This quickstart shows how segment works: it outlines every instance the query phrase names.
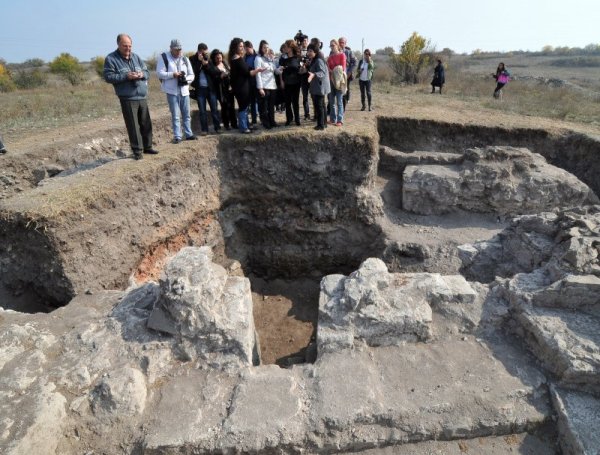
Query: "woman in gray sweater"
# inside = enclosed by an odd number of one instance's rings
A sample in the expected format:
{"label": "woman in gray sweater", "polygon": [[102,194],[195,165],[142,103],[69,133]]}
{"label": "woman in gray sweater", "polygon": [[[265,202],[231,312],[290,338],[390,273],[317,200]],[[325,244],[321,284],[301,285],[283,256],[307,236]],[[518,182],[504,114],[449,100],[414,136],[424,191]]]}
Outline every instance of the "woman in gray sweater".
{"label": "woman in gray sweater", "polygon": [[331,91],[328,68],[318,47],[314,44],[310,44],[307,48],[307,57],[310,61],[309,72],[308,74],[309,88],[313,101],[316,123],[315,130],[324,130],[326,127],[326,119],[325,98]]}

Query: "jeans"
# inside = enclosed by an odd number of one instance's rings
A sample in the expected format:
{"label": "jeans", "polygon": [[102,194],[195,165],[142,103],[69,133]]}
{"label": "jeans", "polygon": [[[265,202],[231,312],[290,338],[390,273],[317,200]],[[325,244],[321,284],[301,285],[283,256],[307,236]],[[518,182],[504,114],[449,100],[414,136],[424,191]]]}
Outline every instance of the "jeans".
{"label": "jeans", "polygon": [[363,81],[364,80],[359,80],[359,84],[361,97],[361,103],[363,108],[365,108],[365,93],[366,91],[366,96],[368,103],[369,108],[371,107],[372,101],[371,84],[371,80]]}
{"label": "jeans", "polygon": [[[337,90],[333,86],[329,95],[330,113],[330,119],[332,123],[343,123],[344,113],[343,98],[343,94],[341,90]],[[337,107],[337,112],[335,111]]]}
{"label": "jeans", "polygon": [[216,94],[210,91],[208,87],[199,87],[197,100],[199,109],[199,113],[201,128],[202,132],[208,132],[208,127],[206,103],[208,101],[211,113],[213,127],[215,131],[219,131],[220,127],[220,119],[218,110]]}
{"label": "jeans", "polygon": [[238,111],[238,126],[240,131],[243,132],[249,129],[248,111],[248,107],[247,105],[244,109],[240,108]]}
{"label": "jeans", "polygon": [[134,100],[120,99],[121,108],[125,123],[131,148],[134,154],[140,154],[142,150],[147,150],[152,148],[152,124],[146,99],[138,100]]}
{"label": "jeans", "polygon": [[191,127],[191,120],[190,111],[189,96],[184,96],[180,94],[175,95],[167,94],[167,99],[172,119],[172,126],[175,140],[176,139],[182,140],[180,112],[183,119],[183,126],[186,137],[194,136]]}

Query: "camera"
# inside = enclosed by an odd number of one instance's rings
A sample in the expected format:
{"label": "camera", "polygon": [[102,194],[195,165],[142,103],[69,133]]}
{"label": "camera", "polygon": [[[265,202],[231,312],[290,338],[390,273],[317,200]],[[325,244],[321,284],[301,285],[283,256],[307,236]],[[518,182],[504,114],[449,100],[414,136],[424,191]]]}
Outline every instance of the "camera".
{"label": "camera", "polygon": [[185,72],[182,71],[178,77],[177,79],[178,85],[179,86],[184,86],[188,85],[188,81],[187,81]]}
{"label": "camera", "polygon": [[299,30],[294,37],[294,41],[300,46],[302,43],[304,39],[308,39],[308,36],[303,33],[302,30]]}

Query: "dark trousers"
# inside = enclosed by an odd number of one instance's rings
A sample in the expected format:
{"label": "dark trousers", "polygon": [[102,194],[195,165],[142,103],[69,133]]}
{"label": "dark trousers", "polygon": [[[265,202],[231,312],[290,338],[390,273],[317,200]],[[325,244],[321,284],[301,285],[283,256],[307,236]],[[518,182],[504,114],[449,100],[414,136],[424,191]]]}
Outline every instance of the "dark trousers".
{"label": "dark trousers", "polygon": [[359,80],[359,85],[361,97],[361,103],[363,108],[365,108],[365,94],[368,102],[368,106],[370,109],[372,102],[371,84],[371,80],[366,81],[360,80]]}
{"label": "dark trousers", "polygon": [[284,87],[286,110],[286,123],[291,123],[293,119],[298,124],[300,123],[299,110],[299,103],[300,83],[291,85],[287,84]]}
{"label": "dark trousers", "polygon": [[312,95],[315,117],[317,126],[322,127],[326,127],[326,118],[325,95],[316,95]]}
{"label": "dark trousers", "polygon": [[197,91],[197,99],[199,110],[199,114],[202,132],[208,132],[208,119],[206,106],[207,100],[210,108],[214,131],[219,131],[220,127],[220,120],[217,103],[217,98],[214,92],[210,91],[208,87],[199,87]]}
{"label": "dark trousers", "polygon": [[264,89],[265,96],[258,95],[260,114],[260,118],[262,125],[266,128],[271,128],[276,125],[275,118],[275,104],[276,90],[268,89]]}
{"label": "dark trousers", "polygon": [[143,150],[147,150],[152,148],[152,124],[146,99],[134,100],[120,99],[121,107],[128,135],[131,148],[134,154],[139,154]]}
{"label": "dark trousers", "polygon": [[225,93],[220,101],[221,105],[221,114],[223,125],[227,128],[237,128],[237,118],[235,110],[235,102],[233,92],[229,91]]}
{"label": "dark trousers", "polygon": [[499,93],[505,85],[505,83],[498,82],[496,87],[494,91],[494,96],[497,97],[499,96]]}
{"label": "dark trousers", "polygon": [[310,85],[307,77],[303,77],[301,80],[301,86],[303,105],[304,115],[305,119],[310,117],[309,98],[309,87]]}
{"label": "dark trousers", "polygon": [[349,78],[347,81],[347,87],[346,92],[343,96],[343,103],[344,111],[346,110],[346,106],[347,104],[350,100],[350,95],[351,81]]}

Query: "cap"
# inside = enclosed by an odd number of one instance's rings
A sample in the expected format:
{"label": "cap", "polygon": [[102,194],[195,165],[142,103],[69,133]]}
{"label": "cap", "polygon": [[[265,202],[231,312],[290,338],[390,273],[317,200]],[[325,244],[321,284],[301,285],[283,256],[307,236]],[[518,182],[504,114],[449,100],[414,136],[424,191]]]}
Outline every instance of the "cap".
{"label": "cap", "polygon": [[170,48],[173,49],[182,49],[182,46],[180,40],[176,39],[172,39],[170,44]]}

